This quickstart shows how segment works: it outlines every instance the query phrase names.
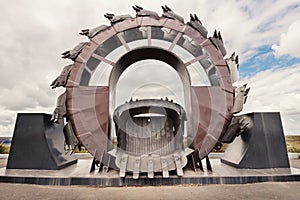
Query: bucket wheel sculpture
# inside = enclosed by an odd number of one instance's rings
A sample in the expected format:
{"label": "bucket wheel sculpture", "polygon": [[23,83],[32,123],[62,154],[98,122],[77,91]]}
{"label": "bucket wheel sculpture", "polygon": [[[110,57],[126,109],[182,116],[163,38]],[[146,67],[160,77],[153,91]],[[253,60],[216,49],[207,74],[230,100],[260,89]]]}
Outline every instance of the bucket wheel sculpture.
{"label": "bucket wheel sculpture", "polygon": [[[163,177],[169,177],[169,171],[176,171],[178,176],[183,176],[183,169],[187,164],[194,169],[202,167],[201,160],[207,157],[212,150],[219,147],[222,141],[231,142],[238,133],[238,128],[232,128],[232,123],[233,114],[241,111],[249,90],[246,85],[236,89],[231,85],[237,81],[238,57],[233,54],[225,60],[226,52],[220,32],[215,31],[212,37],[207,37],[208,33],[196,15],[190,15],[190,21],[185,24],[183,18],[174,12],[167,6],[163,6],[163,13],[161,17],[155,12],[146,10],[138,6],[133,6],[137,16],[108,14],[104,16],[110,20],[111,26],[102,25],[96,28],[82,30],[80,34],[88,37],[89,41],[81,43],[72,49],[63,53],[62,58],[71,59],[74,63],[65,67],[60,75],[51,84],[52,88],[61,86],[67,89],[58,99],[57,106],[51,119],[58,122],[61,118],[66,117],[67,123],[64,130],[67,150],[72,151],[75,145],[83,145],[94,157],[92,172],[95,164],[99,166],[99,170],[113,168],[119,170],[120,177],[124,177],[128,173],[133,174],[133,178],[139,178],[139,174],[144,173],[150,178],[154,178],[154,172],[162,172]],[[180,105],[167,98],[161,99],[131,99],[113,110],[116,96],[116,86],[122,72],[132,64],[145,59],[153,59],[167,63],[177,71],[184,87],[184,105]],[[196,77],[201,75],[202,84],[195,84]],[[116,135],[118,144],[114,144],[112,135]],[[111,126],[115,126],[115,133],[111,133]],[[194,69],[197,73],[191,73]],[[207,166],[211,169],[209,162]]]}

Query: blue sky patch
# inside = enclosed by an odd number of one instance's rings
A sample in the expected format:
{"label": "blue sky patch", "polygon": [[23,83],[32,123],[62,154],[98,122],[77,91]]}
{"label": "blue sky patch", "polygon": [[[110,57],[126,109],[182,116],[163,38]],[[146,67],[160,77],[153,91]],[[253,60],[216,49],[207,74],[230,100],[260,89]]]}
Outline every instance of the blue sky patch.
{"label": "blue sky patch", "polygon": [[274,52],[271,46],[262,46],[256,50],[256,53],[248,59],[242,63],[240,65],[239,70],[239,74],[240,78],[243,78],[248,76],[252,76],[257,73],[268,69],[280,68],[284,68],[292,66],[297,63],[300,63],[300,58],[294,58],[290,56],[281,56],[279,57],[275,56]]}

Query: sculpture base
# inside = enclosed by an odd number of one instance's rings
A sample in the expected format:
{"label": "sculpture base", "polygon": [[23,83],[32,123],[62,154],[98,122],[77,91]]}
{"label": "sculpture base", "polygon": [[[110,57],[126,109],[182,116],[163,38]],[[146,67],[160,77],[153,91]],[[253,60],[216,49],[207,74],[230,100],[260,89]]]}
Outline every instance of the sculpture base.
{"label": "sculpture base", "polygon": [[285,140],[280,115],[281,114],[277,112],[269,113],[250,113],[245,115],[252,121],[252,125],[245,130],[242,134],[233,141],[233,143],[229,144],[223,156],[221,161],[226,164],[239,168],[257,169],[278,168],[290,168],[288,157]]}
{"label": "sculpture base", "polygon": [[220,162],[220,159],[210,159],[214,170],[213,172],[201,171],[196,172],[185,168],[183,177],[179,177],[176,175],[172,175],[168,178],[163,178],[161,174],[156,174],[153,179],[147,178],[147,174],[143,175],[140,175],[139,179],[133,180],[132,175],[128,175],[124,178],[119,178],[119,172],[116,170],[110,170],[109,172],[97,173],[99,172],[89,173],[89,168],[93,158],[86,158],[84,159],[79,159],[77,165],[73,165],[60,170],[30,170],[10,169],[0,168],[0,182],[5,183],[21,183],[28,184],[51,185],[88,185],[111,186],[133,186],[156,185],[203,184],[241,184],[273,181],[271,182],[280,181],[300,181],[300,169],[294,168],[285,168],[263,169],[256,170],[250,169],[238,169],[227,165]]}
{"label": "sculpture base", "polygon": [[52,170],[62,169],[63,168],[74,164],[77,162],[77,158],[74,155],[66,154],[64,150],[63,122],[58,124],[50,121],[52,115],[40,113],[19,113],[17,117],[16,123],[13,136],[12,143],[10,148],[10,152],[7,164],[7,169],[29,169]]}

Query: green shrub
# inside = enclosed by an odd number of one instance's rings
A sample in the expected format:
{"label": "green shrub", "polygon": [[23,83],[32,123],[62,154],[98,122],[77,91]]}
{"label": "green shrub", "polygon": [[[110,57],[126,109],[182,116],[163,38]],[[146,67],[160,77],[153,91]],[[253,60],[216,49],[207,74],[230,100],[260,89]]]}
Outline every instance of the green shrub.
{"label": "green shrub", "polygon": [[78,146],[76,146],[74,150],[74,153],[88,153],[88,151],[84,148],[86,147],[82,147],[80,152]]}
{"label": "green shrub", "polygon": [[7,147],[4,145],[0,144],[0,154],[8,154],[9,152],[9,147]]}

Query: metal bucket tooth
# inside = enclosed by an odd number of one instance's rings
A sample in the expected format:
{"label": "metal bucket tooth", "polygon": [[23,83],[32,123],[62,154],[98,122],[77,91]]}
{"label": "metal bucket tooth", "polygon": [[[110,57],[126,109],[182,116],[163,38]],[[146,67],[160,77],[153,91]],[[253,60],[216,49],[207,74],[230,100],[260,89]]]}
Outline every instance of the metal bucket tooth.
{"label": "metal bucket tooth", "polygon": [[182,168],[180,155],[176,154],[173,154],[173,157],[175,162],[177,174],[179,176],[183,176],[183,169]]}
{"label": "metal bucket tooth", "polygon": [[161,163],[162,169],[163,178],[169,178],[169,176],[168,163],[166,159],[161,159]]}
{"label": "metal bucket tooth", "polygon": [[120,170],[119,176],[121,177],[125,177],[126,175],[126,171],[128,159],[128,155],[126,154],[125,153],[122,157],[121,161]]}
{"label": "metal bucket tooth", "polygon": [[139,177],[139,173],[140,169],[141,159],[140,158],[136,158],[134,166],[133,177],[133,179],[138,179]]}
{"label": "metal bucket tooth", "polygon": [[154,158],[150,157],[148,159],[148,178],[154,178],[154,164],[153,159]]}

